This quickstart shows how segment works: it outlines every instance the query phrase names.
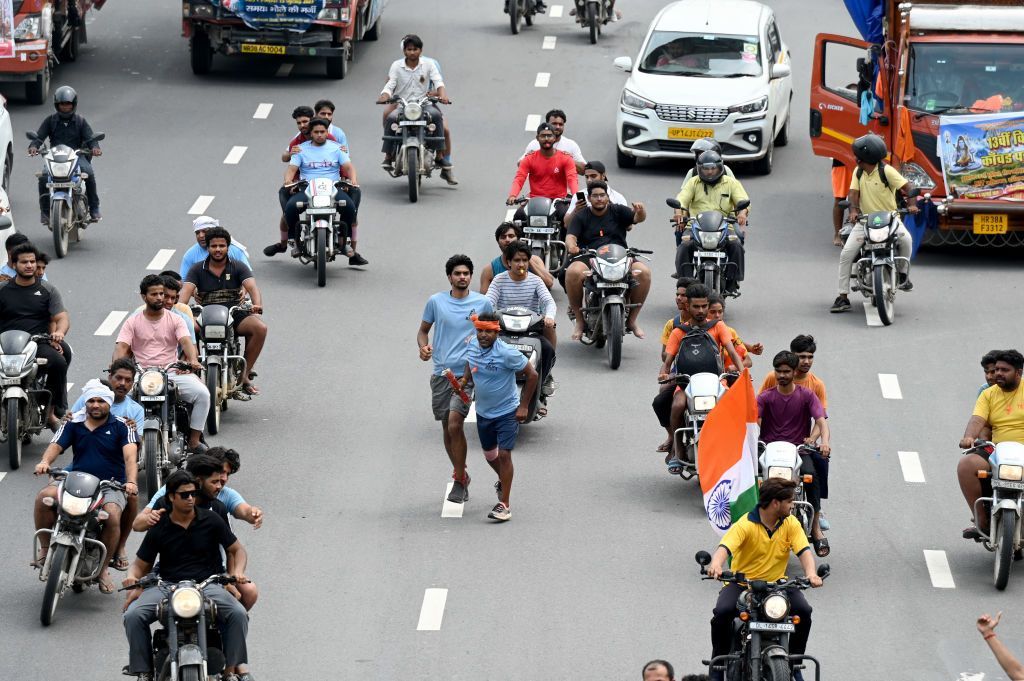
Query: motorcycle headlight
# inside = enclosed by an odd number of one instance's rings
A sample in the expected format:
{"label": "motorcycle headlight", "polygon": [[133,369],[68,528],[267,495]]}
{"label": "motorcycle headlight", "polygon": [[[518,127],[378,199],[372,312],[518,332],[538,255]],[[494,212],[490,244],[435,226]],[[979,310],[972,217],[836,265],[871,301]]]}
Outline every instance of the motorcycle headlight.
{"label": "motorcycle headlight", "polygon": [[715,407],[717,400],[716,396],[696,396],[694,399],[694,408],[698,411],[709,411]]}
{"label": "motorcycle headlight", "polygon": [[66,493],[61,495],[61,508],[68,514],[72,516],[79,516],[83,515],[88,511],[91,504],[91,499],[87,498],[77,497]]}
{"label": "motorcycle headlight", "polygon": [[159,371],[145,371],[139,381],[140,389],[144,395],[150,396],[160,394],[164,389],[164,377]]}
{"label": "motorcycle headlight", "polygon": [[701,245],[704,250],[712,250],[717,249],[720,239],[720,232],[710,232],[700,231],[700,237]]}
{"label": "motorcycle headlight", "polygon": [[222,325],[212,325],[204,328],[204,336],[208,339],[224,339],[226,335],[226,327]]}
{"label": "motorcycle headlight", "polygon": [[998,478],[1002,480],[1019,481],[1024,477],[1024,466],[1003,464],[998,467]]}
{"label": "motorcycle headlight", "polygon": [[49,162],[49,171],[52,176],[62,178],[67,177],[71,174],[73,166],[73,162]]}
{"label": "motorcycle headlight", "polygon": [[654,109],[656,105],[653,101],[644,98],[624,88],[621,98],[621,104],[624,106],[635,109]]}
{"label": "motorcycle headlight", "polygon": [[909,162],[902,165],[899,172],[906,178],[911,185],[920,189],[928,191],[935,188],[936,184],[929,174],[919,165],[915,163]]}
{"label": "motorcycle headlight", "polygon": [[545,216],[530,216],[530,226],[535,227],[543,227],[547,226],[548,222],[548,218]]}
{"label": "motorcycle headlight", "polygon": [[33,40],[40,37],[40,16],[36,15],[27,17],[19,23],[14,32],[14,38],[17,40]]}
{"label": "motorcycle headlight", "polygon": [[767,478],[777,478],[789,480],[792,479],[792,471],[789,467],[779,466],[771,466],[768,470]]}
{"label": "motorcycle headlight", "polygon": [[768,105],[768,97],[765,96],[761,98],[742,104],[729,107],[728,110],[731,113],[735,113],[748,114],[760,112],[766,110]]}
{"label": "motorcycle headlight", "polygon": [[762,609],[766,617],[773,621],[779,621],[786,617],[789,611],[790,604],[787,598],[780,594],[772,594],[763,602]]}
{"label": "motorcycle headlight", "polygon": [[405,106],[404,113],[406,119],[412,121],[420,119],[423,113],[421,104],[415,102],[410,102]]}
{"label": "motorcycle headlight", "polygon": [[203,602],[202,596],[198,590],[194,588],[183,588],[175,590],[171,598],[171,606],[175,615],[182,618],[189,619],[196,617],[200,612],[202,608]]}
{"label": "motorcycle headlight", "polygon": [[529,322],[530,318],[525,316],[509,315],[502,315],[502,321],[507,331],[526,331],[529,326]]}
{"label": "motorcycle headlight", "polygon": [[16,355],[6,355],[0,356],[0,367],[5,375],[12,376],[19,376],[24,369],[28,358],[26,354],[20,354]]}
{"label": "motorcycle headlight", "polygon": [[627,264],[625,260],[614,263],[607,263],[598,261],[597,268],[601,278],[607,281],[617,281],[625,278]]}
{"label": "motorcycle headlight", "polygon": [[333,201],[332,197],[325,195],[316,195],[312,197],[311,204],[311,208],[330,208]]}
{"label": "motorcycle headlight", "polygon": [[889,234],[889,230],[888,226],[884,228],[869,228],[867,231],[868,241],[875,243],[885,242],[888,238]]}

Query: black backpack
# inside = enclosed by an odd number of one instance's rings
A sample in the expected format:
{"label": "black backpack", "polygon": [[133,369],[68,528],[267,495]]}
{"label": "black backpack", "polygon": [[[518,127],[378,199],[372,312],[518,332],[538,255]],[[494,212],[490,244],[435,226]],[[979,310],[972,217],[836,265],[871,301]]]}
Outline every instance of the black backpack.
{"label": "black backpack", "polygon": [[684,333],[675,361],[675,373],[693,375],[699,373],[712,373],[717,375],[723,372],[723,362],[719,345],[708,331],[719,322],[707,322],[701,325],[683,325],[679,327]]}
{"label": "black backpack", "polygon": [[[906,208],[906,201],[902,192],[897,192],[893,190],[886,175],[885,170],[886,165],[884,161],[879,161],[878,166],[878,170],[881,181],[887,190],[892,191],[895,195],[896,201],[899,208]],[[856,172],[856,176],[859,182],[863,175],[863,169],[858,168]]]}

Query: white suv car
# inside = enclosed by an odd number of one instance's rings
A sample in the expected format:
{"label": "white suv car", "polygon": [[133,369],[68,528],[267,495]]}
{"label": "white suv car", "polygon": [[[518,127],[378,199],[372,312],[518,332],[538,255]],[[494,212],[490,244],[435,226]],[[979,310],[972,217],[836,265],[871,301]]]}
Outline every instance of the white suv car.
{"label": "white suv car", "polygon": [[748,0],[681,0],[666,6],[655,16],[635,63],[627,56],[615,60],[616,67],[630,73],[622,93],[617,121],[617,159],[619,167],[634,167],[638,158],[669,158],[692,159],[691,146],[696,139],[713,138],[721,145],[725,162],[753,162],[756,172],[771,173],[774,146],[788,143],[792,84],[789,48],[781,40],[772,9],[761,3]]}

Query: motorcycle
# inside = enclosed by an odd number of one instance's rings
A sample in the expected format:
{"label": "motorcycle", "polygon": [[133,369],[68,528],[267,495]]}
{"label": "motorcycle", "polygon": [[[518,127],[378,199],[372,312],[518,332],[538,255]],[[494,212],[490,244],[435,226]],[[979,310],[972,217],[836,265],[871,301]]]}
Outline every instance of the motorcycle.
{"label": "motorcycle", "polygon": [[70,236],[80,242],[80,229],[85,229],[91,221],[85,184],[88,174],[79,170],[79,155],[91,156],[89,145],[106,139],[104,133],[95,134],[83,148],[76,150],[64,145],[48,146],[33,132],[26,132],[29,140],[43,143],[40,149],[44,162],[44,169],[35,176],[47,178],[46,185],[50,192],[49,228],[52,233],[55,253],[59,259],[68,253]]}
{"label": "motorcycle", "polygon": [[506,11],[509,15],[512,35],[518,35],[522,24],[529,26],[533,26],[533,18],[536,14],[536,0],[506,0]]}
{"label": "motorcycle", "polygon": [[577,21],[583,28],[589,30],[590,44],[596,44],[602,31],[602,27],[612,20],[613,12],[610,0],[574,0]]}
{"label": "motorcycle", "polygon": [[999,590],[1004,590],[1007,585],[1014,555],[1024,547],[1022,540],[1022,514],[1024,510],[1024,444],[1008,441],[997,444],[977,439],[974,446],[962,453],[977,453],[989,459],[991,471],[980,470],[977,477],[990,480],[993,496],[980,498],[975,502],[974,515],[975,519],[987,513],[990,517],[988,534],[978,529],[980,536],[976,541],[981,542],[987,550],[994,553],[994,585]]}
{"label": "motorcycle", "polygon": [[[543,333],[544,325],[543,317],[535,312],[524,307],[509,307],[498,311],[501,329],[498,337],[525,355],[528,361],[539,374],[543,365],[543,347],[539,339]],[[539,412],[540,407],[546,403],[548,395],[542,395],[545,376],[540,375],[537,387],[530,402],[526,423],[538,420],[543,417]],[[521,371],[515,379],[520,392],[525,381],[525,376]]]}
{"label": "motorcycle", "polygon": [[158,609],[159,626],[152,634],[153,669],[157,671],[154,678],[160,681],[221,681],[225,664],[221,636],[216,625],[216,604],[204,594],[203,589],[210,584],[230,585],[236,583],[237,578],[224,574],[214,575],[199,583],[188,580],[175,583],[165,582],[152,575],[145,577],[135,584],[119,590],[155,588],[163,589],[165,596]]}
{"label": "motorcycle", "polygon": [[[739,292],[731,293],[725,290],[725,279],[727,274],[738,268],[738,264],[729,261],[726,251],[726,244],[728,240],[743,239],[737,234],[730,234],[730,227],[737,223],[735,214],[749,207],[750,200],[742,200],[737,203],[730,216],[715,210],[705,211],[689,218],[687,225],[689,237],[698,247],[692,254],[693,277],[704,284],[711,291],[719,293],[724,296],[738,297]],[[681,204],[675,199],[667,199],[666,204],[673,209],[682,210]],[[674,225],[676,220],[669,219]]]}
{"label": "motorcycle", "polygon": [[725,393],[727,386],[736,380],[738,374],[726,373],[718,375],[707,372],[692,374],[676,374],[658,382],[662,384],[674,384],[683,387],[687,403],[686,424],[674,432],[674,450],[682,464],[679,473],[683,480],[689,480],[697,474],[697,449],[701,429],[711,411]]}
{"label": "motorcycle", "polygon": [[812,539],[812,529],[814,514],[813,507],[807,499],[805,485],[813,482],[813,474],[803,474],[801,470],[802,463],[801,452],[818,453],[817,448],[809,445],[796,446],[788,442],[778,441],[769,443],[759,442],[759,474],[758,484],[770,478],[781,478],[794,481],[797,485],[795,500],[792,513],[799,521],[808,539]]}
{"label": "motorcycle", "polygon": [[59,600],[69,587],[76,593],[81,593],[85,587],[99,577],[108,559],[106,547],[100,540],[102,524],[109,516],[101,507],[104,492],[109,489],[124,491],[122,484],[112,480],[102,481],[89,473],[52,468],[48,475],[58,483],[56,501],[51,497],[44,498],[44,504],[57,506],[58,514],[57,521],[52,529],[40,529],[35,532],[33,544],[33,557],[38,556],[41,549],[40,536],[50,535],[49,548],[38,578],[46,584],[40,614],[41,623],[46,627],[52,623]]}
{"label": "motorcycle", "polygon": [[540,258],[552,275],[557,276],[567,265],[567,252],[565,243],[561,238],[564,227],[556,209],[569,203],[568,199],[552,199],[541,197],[533,198],[520,198],[515,201],[516,205],[525,205],[525,220],[519,220],[514,223],[521,228],[524,236],[520,240],[530,246],[532,255]]}
{"label": "motorcycle", "polygon": [[443,125],[441,121],[428,120],[424,108],[425,104],[436,105],[441,101],[436,97],[427,95],[422,97],[406,100],[400,97],[394,97],[381,104],[398,104],[398,121],[392,125],[392,134],[383,136],[383,141],[395,144],[398,148],[394,158],[394,169],[389,173],[394,177],[407,176],[409,185],[409,200],[414,203],[418,201],[422,179],[431,176],[436,167],[435,153],[444,148],[445,143]]}
{"label": "motorcycle", "polygon": [[145,483],[147,497],[152,497],[161,487],[165,478],[175,469],[181,467],[185,460],[190,411],[188,405],[177,398],[177,392],[173,383],[169,378],[169,370],[174,369],[190,371],[191,367],[186,363],[178,361],[163,367],[138,367],[133,397],[144,409],[143,441],[139,465],[140,477]]}
{"label": "motorcycle", "polygon": [[211,403],[207,418],[206,427],[210,435],[215,435],[219,432],[222,411],[227,410],[228,400],[234,396],[241,385],[248,369],[246,361],[241,352],[241,343],[232,323],[234,311],[249,309],[250,305],[240,305],[229,308],[223,305],[205,305],[196,316],[201,331],[198,345],[199,361],[203,365],[206,385],[211,397]]}
{"label": "motorcycle", "polygon": [[[752,580],[747,584],[744,573],[724,571],[718,581],[745,585],[745,590],[738,599],[739,617],[734,621],[732,652],[702,662],[712,670],[720,670],[728,681],[791,681],[793,677],[790,665],[795,662],[795,669],[802,669],[805,662],[812,662],[815,669],[815,679],[820,679],[820,662],[810,655],[794,655],[789,653],[789,636],[796,631],[796,623],[790,613],[790,602],[786,592],[811,588],[809,580],[805,578],[788,579],[783,578],[775,582]],[[700,574],[706,575],[706,568],[711,562],[710,553],[701,550],[694,557],[700,567]],[[817,569],[817,575],[823,579],[827,578],[830,572],[829,564],[821,563]],[[706,576],[701,580],[713,579]]]}
{"label": "motorcycle", "polygon": [[0,441],[6,441],[8,450],[10,467],[14,471],[21,466],[22,446],[31,442],[32,436],[41,432],[47,423],[47,413],[54,397],[46,387],[45,371],[39,371],[48,363],[45,358],[37,357],[38,343],[49,343],[53,338],[48,334],[31,335],[25,331],[9,330],[0,334],[0,401],[3,405],[3,418],[0,422]]}
{"label": "motorcycle", "polygon": [[289,186],[305,193],[306,201],[297,203],[300,211],[300,232],[295,244],[299,251],[298,259],[304,264],[313,263],[316,271],[318,287],[324,287],[326,283],[326,262],[332,262],[346,251],[346,245],[350,236],[351,226],[343,222],[339,210],[347,205],[347,200],[337,198],[339,189],[351,190],[358,188],[343,180],[334,181],[326,178],[316,178],[311,181],[302,180]]}
{"label": "motorcycle", "polygon": [[650,261],[644,256],[654,252],[631,248],[625,248],[616,244],[609,244],[596,249],[585,249],[571,260],[589,261],[590,271],[584,283],[582,315],[586,324],[582,341],[585,345],[594,345],[598,348],[605,348],[610,369],[617,369],[621,361],[621,351],[628,311],[638,304],[626,302],[626,294],[632,285],[629,269],[631,259],[638,258]]}

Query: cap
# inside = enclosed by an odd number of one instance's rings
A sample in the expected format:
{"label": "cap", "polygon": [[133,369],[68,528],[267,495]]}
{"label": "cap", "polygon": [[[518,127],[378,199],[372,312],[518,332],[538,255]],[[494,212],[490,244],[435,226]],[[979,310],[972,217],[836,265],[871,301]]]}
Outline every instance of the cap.
{"label": "cap", "polygon": [[219,227],[220,225],[219,220],[205,215],[203,215],[196,218],[192,223],[194,231],[206,230],[212,227]]}

